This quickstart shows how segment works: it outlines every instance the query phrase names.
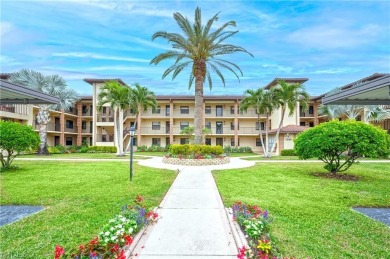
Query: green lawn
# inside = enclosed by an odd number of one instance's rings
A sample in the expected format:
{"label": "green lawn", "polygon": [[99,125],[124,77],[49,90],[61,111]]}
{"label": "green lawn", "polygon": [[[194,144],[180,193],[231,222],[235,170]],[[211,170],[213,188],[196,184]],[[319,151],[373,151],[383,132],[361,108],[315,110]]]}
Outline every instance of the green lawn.
{"label": "green lawn", "polygon": [[[254,161],[259,160],[300,160],[298,156],[273,156],[270,158],[266,158],[261,155],[256,154],[256,156],[243,157],[243,158],[241,159]],[[367,161],[384,160],[388,160],[390,159],[380,158],[358,158],[359,161]],[[316,158],[313,158],[309,159],[306,160],[312,160],[321,161]]]}
{"label": "green lawn", "polygon": [[[52,154],[48,156],[39,156],[35,154],[31,154],[21,155],[16,158],[39,158],[46,159],[44,158],[54,159],[52,158],[59,159],[118,159],[129,160],[129,154],[126,154],[126,156],[118,156],[114,153],[67,153],[63,154]],[[149,158],[142,155],[144,154],[134,153],[132,158],[140,160],[143,159],[147,159]]]}
{"label": "green lawn", "polygon": [[351,210],[351,207],[357,206],[390,207],[390,175],[389,164],[379,163],[367,163],[355,165],[350,169],[349,173],[361,178],[358,182],[343,181],[312,176],[312,172],[324,172],[323,164],[313,163],[309,164],[295,163],[262,163],[250,168],[219,171],[213,173],[226,206],[230,205],[239,200],[249,204],[256,204],[265,209],[269,209],[270,215],[274,218],[271,226],[272,240],[284,255],[299,258],[389,258],[390,252],[390,228],[383,224],[368,218]]}
{"label": "green lawn", "polygon": [[76,161],[78,162],[52,161],[17,161],[13,163],[21,168],[16,171],[11,171],[0,174],[1,204],[36,205],[42,205],[47,208],[39,213],[12,224],[0,228],[0,258],[53,258],[53,252],[56,244],[61,244],[67,249],[76,247],[80,244],[88,241],[99,233],[102,227],[116,214],[120,212],[122,206],[133,202],[134,197],[138,194],[144,196],[147,207],[158,206],[164,195],[171,185],[176,174],[171,171],[141,167],[135,164],[133,182],[129,183],[129,167],[127,163],[117,162],[103,162],[99,163]]}

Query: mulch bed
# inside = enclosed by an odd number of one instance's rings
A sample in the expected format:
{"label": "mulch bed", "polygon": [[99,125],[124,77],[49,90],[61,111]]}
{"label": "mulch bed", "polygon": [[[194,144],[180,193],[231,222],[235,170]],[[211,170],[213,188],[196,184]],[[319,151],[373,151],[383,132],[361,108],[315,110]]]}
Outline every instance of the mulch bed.
{"label": "mulch bed", "polygon": [[359,177],[347,174],[335,173],[337,174],[325,173],[315,173],[312,175],[323,178],[334,179],[348,181],[358,181],[359,179]]}

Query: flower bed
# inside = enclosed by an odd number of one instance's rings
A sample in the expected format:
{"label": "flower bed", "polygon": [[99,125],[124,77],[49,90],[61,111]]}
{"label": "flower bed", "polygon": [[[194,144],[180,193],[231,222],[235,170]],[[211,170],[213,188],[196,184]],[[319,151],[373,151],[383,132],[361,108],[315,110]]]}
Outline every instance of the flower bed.
{"label": "flower bed", "polygon": [[278,252],[274,245],[273,246],[270,240],[269,227],[270,219],[267,210],[261,210],[257,205],[251,206],[247,205],[241,202],[237,202],[231,207],[233,215],[233,220],[235,220],[241,228],[244,233],[249,245],[249,247],[244,246],[239,249],[239,253],[237,256],[238,259],[274,259],[287,258],[285,257],[278,257]]}
{"label": "flower bed", "polygon": [[107,258],[126,259],[125,247],[132,244],[134,235],[140,231],[144,227],[157,221],[158,219],[158,214],[156,213],[156,209],[147,211],[142,205],[143,199],[139,194],[135,200],[136,206],[124,206],[121,213],[117,215],[106,224],[98,235],[86,244],[81,244],[75,249],[65,250],[62,246],[58,245],[55,247],[54,256],[55,259],[65,258],[86,259],[103,259]]}
{"label": "flower bed", "polygon": [[167,156],[164,156],[162,160],[163,164],[164,163],[176,165],[196,166],[217,165],[225,164],[230,163],[230,159],[229,157],[225,157],[205,158],[175,158]]}

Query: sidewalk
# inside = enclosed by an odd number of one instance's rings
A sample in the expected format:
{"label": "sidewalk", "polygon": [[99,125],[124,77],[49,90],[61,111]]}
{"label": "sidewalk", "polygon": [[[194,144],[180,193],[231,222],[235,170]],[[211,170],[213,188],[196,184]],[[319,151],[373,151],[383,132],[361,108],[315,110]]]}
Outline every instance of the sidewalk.
{"label": "sidewalk", "polygon": [[163,164],[160,158],[152,158],[154,159],[139,161],[139,164],[153,167],[180,170],[180,172],[160,205],[159,214],[161,218],[156,225],[143,236],[134,250],[131,258],[142,258],[146,259],[169,258],[177,259],[188,258],[189,255],[191,259],[197,258],[202,259],[220,258],[223,259],[232,258],[237,258],[237,246],[232,233],[224,206],[212,175],[210,169],[217,169],[246,167],[254,165],[254,162],[237,159],[232,159],[232,162],[226,165],[210,166],[182,166]]}

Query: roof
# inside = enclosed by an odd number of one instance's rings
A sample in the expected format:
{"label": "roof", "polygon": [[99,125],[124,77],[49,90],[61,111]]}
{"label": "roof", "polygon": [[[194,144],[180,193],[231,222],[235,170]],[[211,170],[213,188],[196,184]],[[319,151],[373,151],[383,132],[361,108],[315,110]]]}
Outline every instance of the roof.
{"label": "roof", "polygon": [[0,103],[3,104],[56,104],[60,102],[58,98],[27,87],[23,86],[1,79],[0,80]]}
{"label": "roof", "polygon": [[[299,133],[308,129],[310,127],[305,126],[293,125],[288,125],[281,128],[280,133]],[[268,132],[270,133],[276,133],[277,131],[277,129],[273,129]]]}
{"label": "roof", "polygon": [[121,78],[113,79],[99,79],[85,78],[84,81],[92,85],[94,84],[92,83],[104,83],[110,81],[118,81],[120,84],[125,85],[127,84],[120,79]]}
{"label": "roof", "polygon": [[265,89],[269,89],[273,86],[277,84],[279,80],[285,81],[287,83],[303,83],[309,80],[308,78],[274,78],[270,83],[265,86]]}
{"label": "roof", "polygon": [[325,95],[322,99],[322,104],[341,104],[376,105],[390,105],[390,74],[384,73],[376,73],[370,76],[346,85],[330,92]]}
{"label": "roof", "polygon": [[[156,98],[158,100],[194,100],[196,96],[192,95],[157,95]],[[239,95],[217,95],[213,96],[204,96],[203,99],[206,100],[239,100],[243,99],[243,96]]]}
{"label": "roof", "polygon": [[9,79],[9,78],[11,74],[9,73],[0,73],[0,79],[4,79],[5,80]]}

